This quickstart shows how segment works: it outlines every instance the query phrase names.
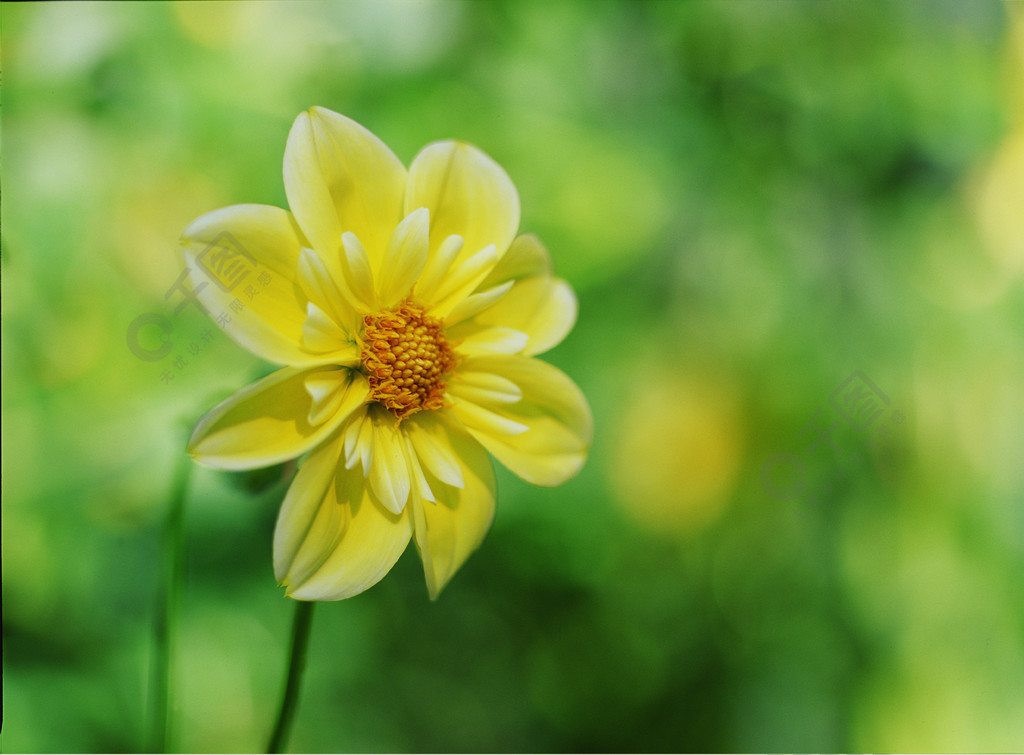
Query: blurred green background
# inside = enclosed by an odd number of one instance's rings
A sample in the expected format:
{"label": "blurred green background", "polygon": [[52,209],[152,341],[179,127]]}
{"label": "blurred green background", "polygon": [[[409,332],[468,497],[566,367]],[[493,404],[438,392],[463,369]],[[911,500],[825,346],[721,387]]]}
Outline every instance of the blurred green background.
{"label": "blurred green background", "polygon": [[[415,550],[364,596],[317,608],[293,751],[979,751],[1024,749],[1024,292],[1024,6],[942,0],[884,4],[742,0],[671,2],[352,1],[340,2],[2,4],[3,607],[3,750],[10,751],[133,751],[146,747],[148,678],[164,516],[187,429],[214,402],[270,369],[234,344],[197,309],[165,296],[181,270],[176,239],[195,216],[232,203],[285,204],[280,163],[290,122],[312,104],[343,112],[378,134],[406,164],[427,141],[454,136],[478,144],[507,170],[522,196],[523,229],[538,232],[580,297],[580,323],[547,358],[574,377],[593,403],[597,439],[582,475],[559,489],[535,489],[499,469],[499,510],[491,533],[435,604],[429,603]],[[283,473],[239,475],[195,469],[187,505],[187,572],[175,652],[174,750],[259,751],[275,716],[293,607],[272,580],[271,538]],[[890,400],[870,428],[842,419],[829,398],[858,370]],[[170,318],[173,352],[155,363],[137,359],[126,345],[129,323],[145,312]]]}

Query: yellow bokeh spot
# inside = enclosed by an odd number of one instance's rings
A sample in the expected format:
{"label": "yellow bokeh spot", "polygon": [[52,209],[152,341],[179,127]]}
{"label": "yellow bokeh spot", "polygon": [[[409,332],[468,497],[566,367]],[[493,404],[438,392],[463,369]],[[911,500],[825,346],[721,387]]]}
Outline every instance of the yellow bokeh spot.
{"label": "yellow bokeh spot", "polygon": [[626,400],[624,413],[617,434],[618,447],[614,450],[611,480],[619,505],[637,523],[657,531],[687,534],[702,528],[720,515],[733,491],[742,453],[743,435],[738,395],[734,388],[719,377],[687,375],[656,367],[638,371],[646,377]]}
{"label": "yellow bokeh spot", "polygon": [[1000,277],[1007,282],[1016,277],[1024,270],[1024,224],[1019,220],[1024,213],[1024,126],[1006,138],[969,192],[969,198],[980,236],[984,242],[987,253],[999,272]]}
{"label": "yellow bokeh spot", "polygon": [[259,4],[227,2],[179,2],[171,5],[182,30],[190,38],[211,48],[229,47],[250,36],[268,17],[267,11],[273,9],[263,7]]}

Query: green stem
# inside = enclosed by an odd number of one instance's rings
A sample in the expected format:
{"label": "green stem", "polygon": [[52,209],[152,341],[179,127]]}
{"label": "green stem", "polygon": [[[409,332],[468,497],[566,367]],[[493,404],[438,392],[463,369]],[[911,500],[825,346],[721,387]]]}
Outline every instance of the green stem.
{"label": "green stem", "polygon": [[186,496],[192,464],[191,458],[183,452],[175,476],[163,533],[164,573],[157,606],[154,625],[155,645],[151,673],[152,701],[151,752],[162,753],[167,752],[171,713],[170,706],[172,687],[170,668],[173,643],[184,573],[184,517]]}
{"label": "green stem", "polygon": [[280,753],[287,739],[298,703],[299,687],[304,666],[312,621],[314,602],[308,601],[296,601],[296,608],[292,630],[290,656],[283,697],[276,724],[267,748],[267,753]]}

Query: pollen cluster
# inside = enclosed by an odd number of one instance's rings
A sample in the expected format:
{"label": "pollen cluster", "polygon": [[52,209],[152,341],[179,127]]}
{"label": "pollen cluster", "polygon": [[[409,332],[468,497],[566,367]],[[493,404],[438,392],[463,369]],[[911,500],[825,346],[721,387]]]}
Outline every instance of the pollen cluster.
{"label": "pollen cluster", "polygon": [[361,357],[371,390],[371,398],[385,406],[400,421],[421,410],[434,410],[442,408],[445,385],[442,379],[456,367],[457,358],[447,342],[441,320],[426,314],[424,307],[410,299],[406,299],[395,308],[364,316]]}

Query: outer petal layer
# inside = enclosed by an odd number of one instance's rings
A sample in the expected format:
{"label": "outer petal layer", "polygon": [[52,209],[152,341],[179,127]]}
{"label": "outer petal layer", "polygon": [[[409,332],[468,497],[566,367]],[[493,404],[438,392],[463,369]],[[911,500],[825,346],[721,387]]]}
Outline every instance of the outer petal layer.
{"label": "outer petal layer", "polygon": [[593,426],[591,412],[581,391],[566,375],[556,368],[540,360],[518,356],[490,356],[468,359],[462,367],[466,372],[492,373],[514,383],[522,392],[522,400],[510,404],[500,399],[489,401],[458,396],[458,383],[452,382],[448,390],[458,398],[451,411],[478,441],[511,471],[531,483],[548,486],[560,484],[576,474],[584,462],[592,438]]}
{"label": "outer petal layer", "polygon": [[335,493],[334,479],[338,468],[339,438],[322,446],[309,456],[296,475],[282,504],[274,537],[274,565],[276,578],[279,583],[301,585],[320,568],[343,536],[351,518],[351,508],[338,502]]}
{"label": "outer petal layer", "polygon": [[445,484],[426,471],[426,477],[437,502],[426,501],[414,491],[410,498],[415,526],[415,541],[423,563],[426,582],[431,599],[435,599],[454,574],[481,542],[490,527],[494,515],[496,490],[493,468],[486,452],[471,436],[436,417],[429,415],[415,420],[430,426],[427,430],[433,438],[441,440],[461,462],[463,486],[455,487]]}
{"label": "outer petal layer", "polygon": [[522,234],[515,239],[506,253],[480,285],[481,292],[473,295],[478,299],[486,291],[498,285],[514,285],[504,296],[495,297],[495,301],[473,313],[463,322],[455,321],[449,331],[449,337],[456,342],[466,340],[473,341],[479,339],[488,328],[509,328],[526,334],[529,339],[520,352],[528,356],[540,354],[561,342],[575,324],[578,306],[574,292],[566,282],[551,276],[551,261],[547,248],[532,234]]}
{"label": "outer petal layer", "polygon": [[516,237],[505,254],[480,287],[488,288],[512,279],[521,279],[537,275],[550,275],[552,271],[550,254],[546,247],[535,234],[527,233]]}
{"label": "outer petal layer", "polygon": [[[365,402],[369,392],[368,382],[360,373],[341,368],[308,369],[284,368],[243,389],[208,412],[197,425],[189,442],[189,453],[198,461],[217,468],[239,470],[267,466],[300,456],[321,442],[354,410]],[[309,417],[327,401],[332,409],[320,424],[310,424]],[[317,387],[315,399],[307,384],[311,379]]]}
{"label": "outer petal layer", "polygon": [[[275,207],[249,204],[226,207],[202,216],[189,225],[182,238],[186,263],[192,272],[191,287],[206,310],[215,318],[224,315],[224,331],[250,352],[277,364],[308,364],[319,360],[301,348],[302,326],[306,316],[306,299],[295,283],[296,267],[303,240],[293,217],[286,211]],[[237,299],[243,307],[233,309],[229,306]]]}
{"label": "outer petal layer", "polygon": [[524,355],[531,356],[547,351],[562,341],[575,324],[578,308],[576,297],[570,286],[564,281],[544,275],[537,275],[517,282],[506,295],[473,318],[450,329],[448,335],[455,342],[465,341],[472,343],[484,336],[489,329],[499,328],[508,329],[525,334],[527,339],[521,350]]}
{"label": "outer petal layer", "polygon": [[386,510],[372,495],[359,469],[347,470],[340,464],[343,442],[340,432],[335,439],[318,449],[300,470],[281,508],[275,534],[274,561],[277,580],[286,586],[288,596],[300,600],[340,600],[360,593],[377,583],[391,569],[406,547],[412,534],[412,520],[407,511],[397,516]]}
{"label": "outer petal layer", "polygon": [[284,182],[289,205],[307,237],[322,256],[336,253],[344,232],[353,232],[363,244],[372,261],[379,265],[391,232],[400,220],[406,175],[405,168],[386,145],[360,124],[320,106],[298,116],[289,134],[284,157]]}
{"label": "outer petal layer", "polygon": [[410,167],[405,202],[405,213],[426,206],[430,212],[430,248],[432,256],[444,240],[451,235],[462,236],[464,243],[461,255],[467,258],[493,243],[500,257],[506,251],[519,225],[520,209],[518,195],[510,179],[501,167],[476,147],[462,142],[444,141],[428,145],[414,159]]}

